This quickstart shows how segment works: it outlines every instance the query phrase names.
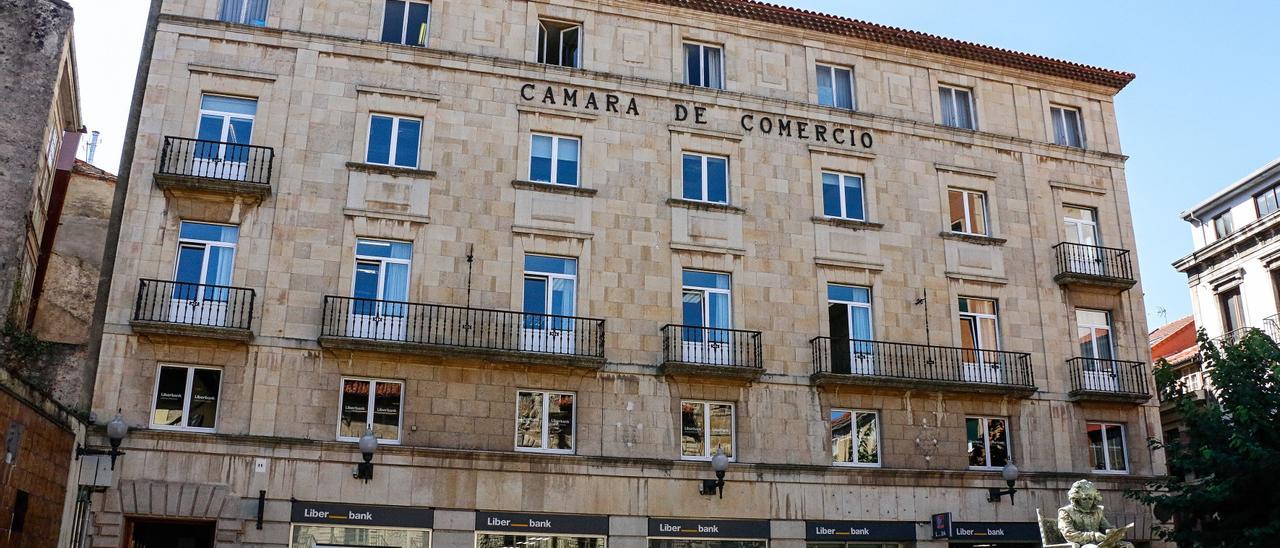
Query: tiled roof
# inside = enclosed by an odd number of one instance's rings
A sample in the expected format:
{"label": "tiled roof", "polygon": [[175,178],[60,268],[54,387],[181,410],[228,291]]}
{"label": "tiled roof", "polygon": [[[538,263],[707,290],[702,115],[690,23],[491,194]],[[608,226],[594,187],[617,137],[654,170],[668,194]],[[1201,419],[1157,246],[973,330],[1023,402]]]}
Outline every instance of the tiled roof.
{"label": "tiled roof", "polygon": [[77,158],[73,167],[73,172],[90,177],[102,179],[116,180],[117,176],[113,174],[95,166]]}
{"label": "tiled roof", "polygon": [[1189,324],[1194,323],[1194,316],[1188,315],[1151,331],[1149,335],[1149,345],[1154,345],[1169,336],[1177,332]]}
{"label": "tiled roof", "polygon": [[1199,354],[1199,345],[1197,344],[1162,358],[1168,362],[1168,363],[1175,366],[1193,359]]}
{"label": "tiled roof", "polygon": [[1134,74],[938,36],[926,33],[752,0],[647,0],[652,3],[685,8],[727,16],[789,26],[813,31],[845,36],[1023,70],[1104,86],[1119,91],[1135,78]]}

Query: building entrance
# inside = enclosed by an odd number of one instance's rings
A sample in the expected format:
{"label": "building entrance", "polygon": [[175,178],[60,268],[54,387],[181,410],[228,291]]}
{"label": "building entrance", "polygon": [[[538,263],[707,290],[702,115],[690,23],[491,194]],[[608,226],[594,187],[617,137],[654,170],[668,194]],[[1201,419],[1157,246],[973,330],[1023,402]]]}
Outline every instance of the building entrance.
{"label": "building entrance", "polygon": [[214,548],[215,522],[194,522],[143,520],[128,519],[126,526],[126,548]]}

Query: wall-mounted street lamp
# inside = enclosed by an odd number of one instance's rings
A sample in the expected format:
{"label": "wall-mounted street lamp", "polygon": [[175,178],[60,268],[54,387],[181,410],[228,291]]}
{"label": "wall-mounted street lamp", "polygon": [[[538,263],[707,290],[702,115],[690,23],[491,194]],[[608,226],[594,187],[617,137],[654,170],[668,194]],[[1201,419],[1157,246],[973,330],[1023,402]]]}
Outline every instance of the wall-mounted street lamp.
{"label": "wall-mounted street lamp", "polygon": [[717,479],[713,480],[708,479],[704,479],[699,489],[699,494],[704,495],[718,494],[719,498],[723,498],[723,488],[725,484],[724,478],[729,464],[729,459],[721,447],[717,447],[716,453],[712,457],[710,462]]}
{"label": "wall-mounted street lamp", "polygon": [[353,477],[362,480],[367,483],[373,476],[373,467],[372,460],[375,452],[378,445],[377,438],[373,432],[370,426],[360,438],[358,442],[358,446],[363,458],[364,462],[358,463]]}
{"label": "wall-mounted street lamp", "polygon": [[1005,481],[1008,488],[1003,490],[998,488],[989,488],[988,499],[989,502],[998,502],[1003,495],[1009,495],[1011,506],[1014,501],[1014,494],[1018,491],[1014,487],[1015,483],[1019,476],[1019,471],[1011,458],[1003,468],[1001,472],[1002,477]]}
{"label": "wall-mounted street lamp", "polygon": [[75,456],[77,460],[82,456],[98,456],[103,455],[110,456],[111,462],[111,469],[114,470],[114,466],[117,458],[125,454],[119,448],[128,431],[128,425],[124,420],[119,410],[117,415],[110,421],[106,425],[107,436],[111,447],[110,450],[86,447],[82,445],[77,445]]}

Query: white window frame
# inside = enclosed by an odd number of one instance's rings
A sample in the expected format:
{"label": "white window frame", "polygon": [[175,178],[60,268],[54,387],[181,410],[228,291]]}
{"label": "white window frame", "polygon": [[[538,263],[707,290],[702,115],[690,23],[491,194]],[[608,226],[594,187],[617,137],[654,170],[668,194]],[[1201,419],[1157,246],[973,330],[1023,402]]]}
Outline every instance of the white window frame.
{"label": "white window frame", "polygon": [[[1098,340],[1097,335],[1097,330],[1105,330],[1107,338],[1107,345],[1105,348],[1108,354],[1112,356],[1111,360],[1116,356],[1114,344],[1114,329],[1112,323],[1112,312],[1107,310],[1078,307],[1075,310],[1078,329],[1086,328],[1090,330],[1089,342],[1096,356],[1102,348],[1101,344]],[[1090,323],[1082,319],[1080,313],[1082,312],[1090,312],[1103,314],[1105,319],[1103,324]],[[1101,361],[1107,361],[1107,359],[1099,358],[1090,358]]]}
{"label": "white window frame", "polygon": [[[696,152],[682,151],[681,156],[681,186],[680,199],[704,203],[729,205],[732,199],[731,190],[732,183],[730,179],[730,160],[728,156]],[[700,158],[701,164],[701,199],[693,199],[684,197],[684,184],[683,161],[685,156],[694,156]],[[709,200],[709,178],[708,161],[712,158],[724,159],[725,200],[722,202]]]}
{"label": "white window frame", "polygon": [[[941,118],[941,124],[945,126],[961,129],[972,130],[976,131],[978,127],[975,98],[973,89],[968,87],[944,84],[939,84],[939,90],[945,89],[950,91],[950,99],[952,106],[952,112],[958,112],[957,108],[959,104],[956,100],[956,91],[960,91],[966,93],[968,99],[967,104],[970,121],[970,126],[966,127],[958,124],[952,124],[948,122],[942,112],[939,113]],[[939,93],[939,101],[942,101],[941,93]]]}
{"label": "white window frame", "polygon": [[[858,174],[846,173],[834,171],[822,170],[821,176],[833,175],[839,178],[839,208],[842,214],[838,216],[831,216],[826,213],[825,195],[824,193],[823,214],[826,218],[865,221],[867,216],[866,183],[865,177]],[[845,184],[846,178],[853,178],[858,180],[861,191],[860,200],[862,208],[862,218],[851,217],[846,209],[846,195],[847,187]]]}
{"label": "white window frame", "polygon": [[50,127],[46,148],[46,162],[48,170],[54,170],[60,147],[60,139],[59,134],[62,132],[55,127]]}
{"label": "white window frame", "polygon": [[[359,253],[360,242],[379,244],[409,244],[412,255],[412,244],[408,242],[373,238],[357,238],[356,243],[353,247],[353,251],[355,259],[354,266],[358,269],[360,262],[379,264],[379,278],[377,282],[377,301],[385,301],[385,279],[387,271],[386,264],[406,264],[406,297],[412,284],[412,259],[403,259],[379,256],[363,255]],[[350,294],[354,300],[357,277],[353,271]]]}
{"label": "white window frame", "polygon": [[[375,165],[406,169],[417,169],[421,164],[421,150],[425,125],[423,119],[414,117],[375,112],[370,114],[366,130],[366,144],[363,162],[371,165]],[[399,125],[403,119],[419,122],[418,149],[415,153],[415,163],[411,166],[402,166],[395,163],[399,142]],[[392,124],[387,163],[378,163],[370,160],[369,153],[372,137],[372,123],[376,117],[391,118]]]}
{"label": "white window frame", "polygon": [[[253,26],[259,26],[250,23],[247,19],[249,8],[253,0],[241,0],[241,4],[239,12],[233,21],[229,21],[221,20],[224,22]],[[270,9],[270,0],[262,0],[266,5],[264,12],[264,22],[263,27],[265,27],[265,15]],[[227,0],[221,0],[219,4],[219,15],[220,15]]]}
{"label": "white window frame", "polygon": [[[1086,136],[1084,132],[1083,114],[1080,108],[1070,106],[1055,104],[1050,104],[1050,114],[1053,125],[1051,128],[1053,142],[1057,145],[1083,149],[1086,145]],[[1076,133],[1079,139],[1078,144],[1057,141],[1057,129],[1060,122],[1063,126],[1063,135],[1067,137],[1066,126],[1066,111],[1074,112],[1075,116]]]}
{"label": "white window frame", "polygon": [[[988,196],[986,192],[956,187],[947,187],[948,197],[948,229],[951,233],[980,236],[991,236],[991,225],[990,206],[988,202]],[[964,216],[963,215],[964,225],[963,230],[957,231],[950,226],[950,196],[951,192],[960,192],[962,196]],[[978,195],[981,199],[984,226],[982,232],[973,231],[974,227],[970,226],[972,218],[970,195]]]}
{"label": "white window frame", "polygon": [[404,431],[404,405],[406,397],[405,381],[344,375],[340,377],[338,396],[338,414],[335,426],[335,436],[337,441],[348,442],[358,442],[360,437],[341,436],[342,407],[344,394],[343,389],[347,381],[369,382],[368,403],[365,422],[366,428],[370,428],[373,423],[373,417],[375,410],[376,386],[380,384],[399,384],[401,388],[398,415],[397,438],[393,440],[388,438],[376,438],[379,445],[399,445],[403,439]]}
{"label": "white window frame", "polygon": [[523,271],[524,275],[521,281],[526,281],[531,278],[545,280],[547,289],[543,304],[545,310],[542,314],[553,316],[552,309],[553,287],[556,280],[566,280],[571,283],[573,291],[573,311],[565,316],[577,316],[578,278],[576,274],[567,274],[534,270],[530,270],[527,265],[527,257],[541,257],[561,260],[572,261],[577,272],[578,258],[530,253],[526,256],[526,266]]}
{"label": "white window frame", "polygon": [[[160,430],[212,433],[216,431],[218,420],[223,408],[223,383],[225,371],[221,368],[217,367],[183,364],[162,363],[157,365],[151,401],[150,412],[148,420],[150,428]],[[185,426],[185,423],[190,419],[191,395],[195,369],[218,371],[219,375],[218,384],[218,399],[216,411],[213,421],[214,426],[209,428]],[[161,374],[164,368],[184,369],[187,374],[183,397],[182,417],[184,426],[175,426],[159,424],[155,423],[156,401],[159,395],[159,386]]]}
{"label": "white window frame", "polygon": [[[1127,430],[1124,424],[1120,423],[1112,423],[1097,421],[1086,421],[1086,438],[1088,431],[1088,426],[1093,425],[1098,425],[1102,427],[1102,444],[1105,470],[1091,469],[1091,472],[1095,474],[1129,474],[1129,469],[1128,462],[1129,454],[1127,443]],[[1121,447],[1125,462],[1124,461],[1122,469],[1113,469],[1111,459],[1106,432],[1106,427],[1119,426],[1121,434]],[[1092,447],[1088,449],[1092,452]]]}
{"label": "white window frame", "polygon": [[[565,187],[576,188],[582,187],[582,140],[577,137],[567,136],[548,133],[537,132],[530,134],[529,153],[527,164],[528,181],[540,184],[547,184]],[[533,155],[534,141],[539,137],[552,138],[550,163],[551,161],[550,181],[538,181],[533,179]],[[570,184],[558,182],[559,168],[559,145],[562,140],[577,142],[578,158],[575,162],[575,184]]]}
{"label": "white window frame", "polygon": [[[737,421],[736,404],[732,402],[710,400],[680,399],[681,408],[686,404],[703,404],[703,434],[704,444],[702,456],[692,456],[684,455],[682,444],[679,450],[681,460],[702,461],[710,461],[714,453],[710,439],[711,433],[711,405],[727,405],[730,409],[731,424],[730,429],[730,445],[732,455],[728,456],[730,462],[735,462],[738,454],[737,441]],[[680,436],[683,436],[683,414],[681,409],[679,425]]]}
{"label": "white window frame", "polygon": [[[1001,351],[1000,321],[999,314],[1000,309],[998,300],[989,298],[978,297],[960,296],[957,301],[957,310],[960,318],[968,317],[973,319],[973,324],[977,330],[974,334],[975,348],[973,349],[978,355],[978,360],[982,361],[981,353],[991,351]],[[995,313],[959,312],[959,300],[976,301],[992,302]],[[994,325],[996,348],[981,348],[983,338],[982,319],[990,319]]]}
{"label": "white window frame", "polygon": [[[685,84],[708,89],[726,90],[726,62],[725,47],[721,45],[685,40],[682,44],[680,53],[685,65]],[[708,48],[719,51],[719,80],[720,86],[716,87],[709,85],[706,81],[705,52]],[[691,46],[698,48],[699,70],[698,78],[701,83],[692,83],[689,72],[688,59],[685,48]]]}
{"label": "white window frame", "polygon": [[[840,412],[846,412],[851,414],[851,436],[855,441],[855,445],[857,438],[857,421],[858,415],[863,415],[870,414],[875,418],[876,448],[876,463],[846,462],[832,461],[834,466],[865,468],[878,468],[883,466],[881,424],[878,411],[863,409],[841,408],[832,408],[828,413],[827,417],[829,422],[831,413]],[[831,434],[832,427],[828,423],[829,437]],[[856,444],[854,452],[856,456]]]}
{"label": "white window frame", "polygon": [[[874,310],[872,302],[872,287],[852,284],[848,284],[828,282],[828,305],[833,304],[838,304],[846,307],[845,313],[850,331],[848,338],[853,341],[852,331],[854,327],[854,322],[851,308],[858,308],[865,309],[870,320],[869,330],[870,332],[870,340],[875,340],[874,314]],[[862,302],[839,299],[834,299],[830,297],[830,286],[843,287],[868,290],[868,302]],[[848,409],[832,409],[835,410],[850,410]],[[836,334],[830,334],[834,338]]]}
{"label": "white window frame", "polygon": [[[838,102],[835,83],[837,75],[837,70],[846,70],[849,74],[850,105],[847,110],[854,111],[858,111],[858,104],[856,94],[856,79],[854,73],[854,68],[850,66],[843,66],[825,63],[816,63],[817,70],[826,70],[830,73],[832,84],[832,94],[833,102]],[[819,105],[837,109],[846,110],[846,107],[840,107],[835,104],[829,105],[822,105],[819,99]],[[818,98],[822,96],[819,88]]]}
{"label": "white window frame", "polygon": [[[577,414],[579,407],[579,399],[576,392],[538,389],[522,389],[516,390],[515,425],[513,440],[514,451],[521,452],[556,454],[575,454],[577,447]],[[551,396],[560,396],[569,394],[573,399],[573,410],[571,418],[571,448],[567,450],[549,448],[549,416]],[[522,393],[538,394],[542,396],[541,434],[540,447],[520,447],[519,440],[521,435],[520,428],[519,401]]]}
{"label": "white window frame", "polygon": [[[999,420],[1004,422],[1005,426],[1006,438],[1005,442],[1008,462],[1014,462],[1014,457],[1011,420],[1007,417],[983,416],[965,416],[967,430],[967,421],[971,419],[976,419],[981,421],[981,430],[983,438],[983,446],[985,459],[988,464],[979,466],[969,465],[968,468],[972,470],[1000,470],[1004,467],[991,465],[991,457],[989,421],[994,420]],[[966,460],[968,460],[968,449],[966,446]],[[966,431],[966,445],[968,442]]]}
{"label": "white window frame", "polygon": [[[536,57],[539,63],[570,68],[581,68],[581,60],[583,45],[584,30],[582,23],[546,18],[539,18],[538,23],[539,27],[538,51]],[[545,59],[545,40],[552,31],[545,26],[548,22],[561,24],[570,26],[558,31],[560,47],[556,50],[557,59],[556,63]],[[578,33],[578,46],[571,65],[563,65],[564,55],[564,33],[577,29]]]}
{"label": "white window frame", "polygon": [[[702,303],[701,319],[704,338],[708,330],[733,329],[733,316],[732,275],[728,273],[698,269],[682,269],[681,274],[682,281],[681,292],[682,300],[684,293],[701,293]],[[699,272],[709,274],[729,277],[729,289],[725,289],[683,284],[683,274],[688,271]],[[710,303],[709,294],[724,294],[728,301],[729,315],[727,319],[729,325],[722,327],[708,325],[710,318]]]}
{"label": "white window frame", "polygon": [[[179,262],[184,247],[193,248],[199,247],[203,250],[202,261],[200,269],[200,286],[215,285],[219,284],[210,284],[207,278],[208,272],[208,262],[211,255],[210,250],[216,247],[231,248],[231,263],[230,268],[234,274],[235,261],[238,249],[238,230],[237,234],[237,241],[232,243],[181,237],[181,226],[188,223],[205,225],[240,228],[237,225],[199,221],[184,221],[180,221],[178,246],[175,251],[173,274],[171,279],[177,281]],[[202,289],[198,292],[203,293]]]}
{"label": "white window frame", "polygon": [[[430,34],[431,22],[434,15],[432,2],[411,0],[400,0],[405,3],[405,7],[401,22],[400,40],[396,44],[414,47],[428,47],[430,43]],[[412,44],[407,44],[407,34],[409,30],[407,26],[409,17],[409,4],[421,4],[427,6],[427,18],[426,23],[428,31],[424,37],[422,45]],[[385,33],[386,19],[386,4],[384,1],[384,7],[382,21],[378,36],[381,37]]]}

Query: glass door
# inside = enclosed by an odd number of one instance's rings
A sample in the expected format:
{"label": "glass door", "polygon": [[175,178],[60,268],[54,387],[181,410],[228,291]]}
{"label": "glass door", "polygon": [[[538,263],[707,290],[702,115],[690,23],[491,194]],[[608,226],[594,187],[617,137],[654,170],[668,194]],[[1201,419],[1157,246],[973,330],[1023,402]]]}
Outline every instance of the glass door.
{"label": "glass door", "polygon": [[1101,253],[1098,232],[1096,210],[1088,208],[1066,205],[1064,209],[1065,237],[1067,242],[1076,245],[1071,247],[1067,260],[1069,272],[1098,275],[1106,275]]}
{"label": "glass door", "polygon": [[521,349],[528,351],[572,354],[576,348],[574,319],[576,303],[576,260],[556,257],[528,255],[525,259],[523,322]]}
{"label": "glass door", "polygon": [[683,274],[682,303],[683,324],[682,343],[683,361],[693,363],[731,365],[735,364],[731,334],[731,298],[729,276],[725,274],[686,270]]}
{"label": "glass door", "polygon": [[1109,312],[1096,310],[1076,309],[1076,316],[1080,354],[1084,360],[1082,373],[1084,386],[1087,390],[1110,391],[1118,391],[1119,387],[1113,348]]}
{"label": "glass door", "polygon": [[238,227],[204,223],[182,222],[179,233],[179,245],[174,274],[174,288],[169,303],[169,321],[173,323],[224,327],[227,323],[227,310],[231,294],[229,288],[238,236]]}
{"label": "glass door", "polygon": [[[850,369],[852,374],[867,375],[875,375],[877,367],[875,363],[872,322],[872,313],[869,288],[831,284],[827,287],[829,304],[839,305],[845,309],[847,323],[849,327],[847,336],[850,340],[850,350],[851,356]],[[832,337],[839,336],[833,332]]]}
{"label": "glass door", "polygon": [[401,341],[406,340],[406,324],[408,281],[412,248],[408,243],[371,240],[357,240],[355,272],[353,278],[352,302],[348,322],[347,337]]}
{"label": "glass door", "polygon": [[991,300],[968,298],[960,298],[960,314],[963,370],[961,379],[966,382],[1003,384],[1003,374],[999,360],[998,320],[996,302]]}
{"label": "glass door", "polygon": [[205,94],[202,98],[197,137],[200,141],[195,145],[192,175],[241,181],[246,179],[249,148],[256,111],[256,100]]}

